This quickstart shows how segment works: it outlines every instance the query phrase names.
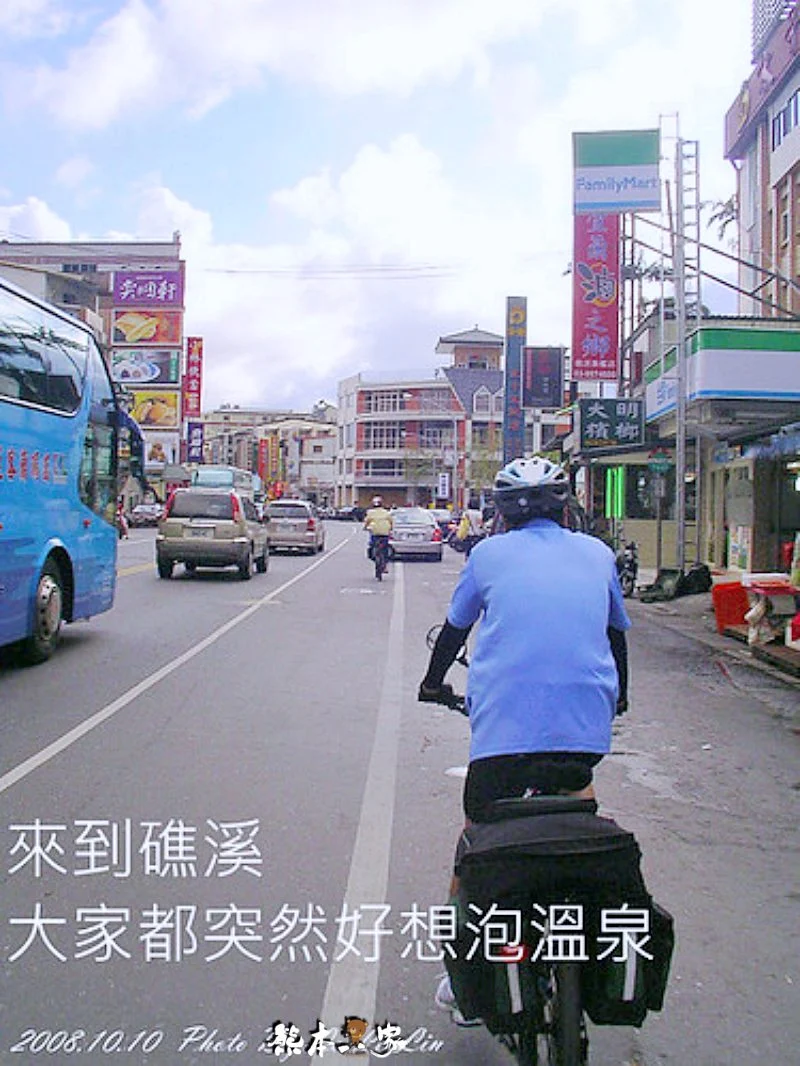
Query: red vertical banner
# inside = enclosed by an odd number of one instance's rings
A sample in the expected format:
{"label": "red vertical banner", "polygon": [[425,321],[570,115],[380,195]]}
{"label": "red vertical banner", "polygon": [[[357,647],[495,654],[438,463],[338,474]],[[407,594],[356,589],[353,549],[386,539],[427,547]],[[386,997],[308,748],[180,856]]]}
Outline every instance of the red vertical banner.
{"label": "red vertical banner", "polygon": [[571,379],[587,381],[617,381],[619,373],[620,215],[610,214],[601,215],[587,214],[574,217],[573,294],[573,333]]}
{"label": "red vertical banner", "polygon": [[183,377],[182,390],[182,416],[184,420],[199,417],[201,412],[202,367],[203,359],[203,339],[199,337],[187,337],[187,346],[186,369]]}

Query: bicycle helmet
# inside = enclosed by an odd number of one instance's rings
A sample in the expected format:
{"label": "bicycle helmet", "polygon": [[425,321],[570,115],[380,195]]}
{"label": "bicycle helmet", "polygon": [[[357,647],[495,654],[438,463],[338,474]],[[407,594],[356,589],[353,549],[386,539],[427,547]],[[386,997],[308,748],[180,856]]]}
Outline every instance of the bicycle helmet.
{"label": "bicycle helmet", "polygon": [[541,456],[535,456],[528,458],[517,458],[508,463],[496,476],[494,485],[493,498],[499,511],[508,524],[520,524],[532,518],[543,517],[559,520],[562,516],[569,493],[569,484],[566,472],[560,466]]}
{"label": "bicycle helmet", "polygon": [[376,495],[372,500],[372,507],[382,507],[383,503],[382,497]]}

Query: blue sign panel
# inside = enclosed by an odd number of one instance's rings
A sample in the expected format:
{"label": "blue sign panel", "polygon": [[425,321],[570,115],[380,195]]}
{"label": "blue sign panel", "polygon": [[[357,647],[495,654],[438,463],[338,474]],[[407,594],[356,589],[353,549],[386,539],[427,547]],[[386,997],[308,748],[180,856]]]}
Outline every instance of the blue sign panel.
{"label": "blue sign panel", "polygon": [[527,299],[523,297],[508,297],[507,302],[505,368],[504,421],[503,455],[505,464],[524,454],[524,416],[522,402],[522,350],[526,343],[527,325]]}

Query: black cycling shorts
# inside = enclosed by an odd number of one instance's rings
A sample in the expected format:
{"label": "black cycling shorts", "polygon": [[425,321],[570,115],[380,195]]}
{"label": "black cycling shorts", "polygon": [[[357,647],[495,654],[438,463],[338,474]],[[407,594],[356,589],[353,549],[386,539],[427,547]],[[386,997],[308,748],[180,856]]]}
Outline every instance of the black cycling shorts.
{"label": "black cycling shorts", "polygon": [[496,756],[475,760],[469,764],[464,790],[463,803],[466,817],[471,821],[481,821],[487,808],[496,800],[538,794],[544,795],[579,791],[592,783],[593,769],[603,758],[603,754],[576,752],[542,752]]}

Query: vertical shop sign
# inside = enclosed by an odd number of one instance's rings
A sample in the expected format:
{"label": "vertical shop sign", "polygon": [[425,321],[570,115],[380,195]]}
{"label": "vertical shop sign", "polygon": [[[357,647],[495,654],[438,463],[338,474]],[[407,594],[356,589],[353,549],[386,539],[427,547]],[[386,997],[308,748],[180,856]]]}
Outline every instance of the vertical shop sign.
{"label": "vertical shop sign", "polygon": [[574,222],[573,290],[573,337],[571,378],[577,381],[614,381],[618,380],[620,235],[619,215],[575,215]]}
{"label": "vertical shop sign", "polygon": [[187,337],[187,349],[186,368],[183,379],[183,419],[198,418],[201,413],[202,365],[203,361],[203,339],[199,337]]}
{"label": "vertical shop sign", "polygon": [[524,408],[559,408],[563,405],[564,383],[563,365],[564,357],[564,349],[560,347],[524,347],[523,352],[523,370],[522,403]]}
{"label": "vertical shop sign", "polygon": [[190,421],[187,424],[187,449],[186,458],[189,463],[195,463],[199,464],[203,463],[204,433],[204,425],[202,422]]}
{"label": "vertical shop sign", "polygon": [[507,297],[506,331],[504,419],[503,455],[505,464],[524,454],[524,419],[522,403],[522,351],[525,344],[527,332],[527,300],[523,297]]}

